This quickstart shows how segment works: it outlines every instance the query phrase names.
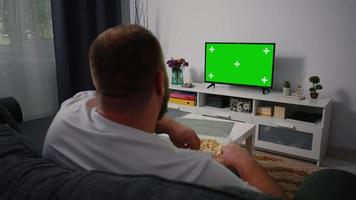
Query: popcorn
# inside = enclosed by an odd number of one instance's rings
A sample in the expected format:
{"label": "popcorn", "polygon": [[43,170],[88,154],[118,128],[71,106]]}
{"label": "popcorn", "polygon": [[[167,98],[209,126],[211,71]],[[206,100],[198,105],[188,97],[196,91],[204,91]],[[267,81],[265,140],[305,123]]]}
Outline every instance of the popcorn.
{"label": "popcorn", "polygon": [[221,144],[214,139],[201,139],[201,143],[200,148],[199,150],[205,152],[209,152],[213,153],[214,156],[218,156],[222,154],[222,144]]}

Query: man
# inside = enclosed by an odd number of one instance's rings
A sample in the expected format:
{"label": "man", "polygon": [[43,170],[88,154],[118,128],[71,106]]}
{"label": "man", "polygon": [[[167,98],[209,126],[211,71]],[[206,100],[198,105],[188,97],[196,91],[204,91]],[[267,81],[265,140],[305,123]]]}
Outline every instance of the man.
{"label": "man", "polygon": [[[189,149],[177,148],[166,142],[154,133],[159,132],[165,132],[170,135],[171,141],[179,147],[199,149],[200,141],[192,130],[183,126],[164,116],[167,109],[168,91],[168,82],[161,48],[158,41],[151,32],[137,25],[125,25],[112,28],[99,35],[92,44],[89,52],[91,75],[96,91],[82,92],[64,102],[49,129],[45,142],[43,155],[64,166],[79,170],[99,170],[122,174],[152,174],[171,179],[195,183],[210,186],[235,186],[264,192],[284,198],[284,194],[280,188],[245,151],[235,144],[230,144],[225,147],[222,156],[218,158],[219,163],[210,155]],[[231,172],[228,168],[235,168],[241,176],[242,180]]]}

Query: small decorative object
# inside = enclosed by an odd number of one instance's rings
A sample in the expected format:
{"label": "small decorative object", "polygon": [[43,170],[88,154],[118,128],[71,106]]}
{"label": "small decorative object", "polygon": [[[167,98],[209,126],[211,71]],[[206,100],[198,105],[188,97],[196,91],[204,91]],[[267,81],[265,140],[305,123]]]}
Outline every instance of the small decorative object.
{"label": "small decorative object", "polygon": [[172,78],[171,83],[174,85],[183,85],[183,71],[184,67],[188,67],[189,65],[190,64],[183,59],[184,58],[176,59],[171,58],[171,59],[167,61],[168,66],[172,69]]}
{"label": "small decorative object", "polygon": [[257,115],[266,116],[273,116],[273,107],[271,106],[260,106],[262,107],[257,107],[256,112]]}
{"label": "small decorative object", "polygon": [[299,84],[296,88],[296,95],[297,97],[301,97],[302,95],[302,90],[300,85]]}
{"label": "small decorative object", "polygon": [[193,86],[192,82],[189,80],[190,81],[185,81],[183,85],[181,86],[187,88],[192,88]]}
{"label": "small decorative object", "polygon": [[277,118],[284,119],[285,117],[285,107],[281,106],[274,106],[274,117]]}
{"label": "small decorative object", "polygon": [[230,98],[230,110],[238,112],[242,112],[251,113],[252,111],[252,101],[251,99],[239,98]]}
{"label": "small decorative object", "polygon": [[320,83],[320,78],[317,76],[311,76],[309,79],[309,80],[312,84],[312,88],[311,86],[310,89],[309,88],[311,98],[316,99],[318,98],[319,93],[316,91],[323,89],[322,85]]}
{"label": "small decorative object", "polygon": [[283,95],[286,96],[290,96],[291,94],[291,86],[289,81],[284,81],[283,86]]}

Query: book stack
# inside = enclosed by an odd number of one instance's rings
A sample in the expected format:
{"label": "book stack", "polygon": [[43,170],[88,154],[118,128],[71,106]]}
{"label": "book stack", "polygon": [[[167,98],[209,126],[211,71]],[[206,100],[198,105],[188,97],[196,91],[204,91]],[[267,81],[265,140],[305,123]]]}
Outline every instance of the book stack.
{"label": "book stack", "polygon": [[197,100],[196,93],[185,92],[175,91],[170,93],[169,102],[172,103],[184,105],[191,106],[195,106]]}

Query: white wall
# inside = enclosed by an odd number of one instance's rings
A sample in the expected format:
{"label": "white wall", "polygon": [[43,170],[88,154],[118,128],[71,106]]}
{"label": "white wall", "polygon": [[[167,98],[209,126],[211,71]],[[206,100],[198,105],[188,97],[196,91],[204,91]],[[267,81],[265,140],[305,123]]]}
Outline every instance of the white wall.
{"label": "white wall", "polygon": [[351,0],[253,0],[149,0],[149,27],[159,39],[162,45],[166,59],[173,57],[184,57],[190,62],[189,70],[185,72],[186,76],[191,77],[194,82],[203,82],[204,62],[204,41],[257,42],[276,42],[276,59],[274,89],[279,91],[283,80],[290,80],[293,86],[301,83],[306,90],[310,85],[307,78],[313,75],[319,75],[324,88],[321,92],[320,96],[329,96],[333,98],[333,115],[329,145],[335,147],[356,150],[356,44],[356,1]]}

